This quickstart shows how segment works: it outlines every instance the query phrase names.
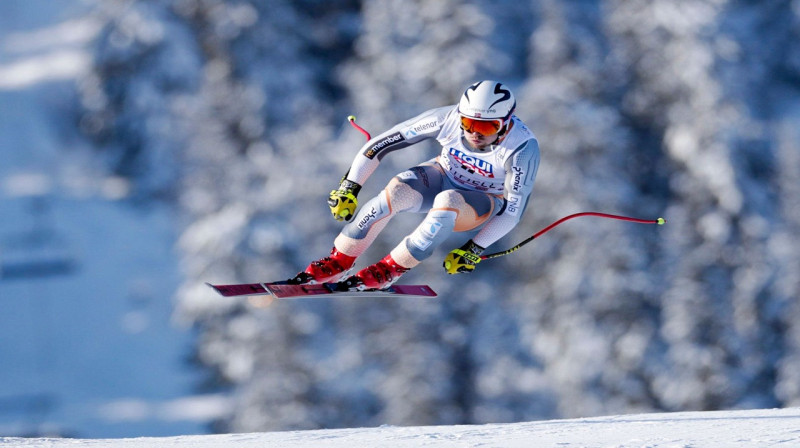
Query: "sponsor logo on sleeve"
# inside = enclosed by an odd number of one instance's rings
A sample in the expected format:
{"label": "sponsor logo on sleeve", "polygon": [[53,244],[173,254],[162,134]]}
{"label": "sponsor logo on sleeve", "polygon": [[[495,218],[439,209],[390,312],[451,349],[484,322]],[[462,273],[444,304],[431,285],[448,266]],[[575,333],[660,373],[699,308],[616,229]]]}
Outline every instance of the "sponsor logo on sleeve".
{"label": "sponsor logo on sleeve", "polygon": [[416,124],[407,128],[404,132],[404,135],[409,138],[412,138],[420,133],[428,131],[437,127],[439,121],[436,120],[420,124]]}
{"label": "sponsor logo on sleeve", "polygon": [[522,195],[512,193],[508,195],[506,207],[506,212],[510,215],[515,216],[519,214],[522,201]]}
{"label": "sponsor logo on sleeve", "polygon": [[513,167],[513,175],[512,192],[518,193],[521,191],[523,174],[524,174],[522,169],[518,167]]}
{"label": "sponsor logo on sleeve", "polygon": [[367,150],[364,154],[367,158],[372,159],[376,156],[382,151],[391,146],[405,140],[405,138],[398,131],[385,137],[377,142],[367,149]]}

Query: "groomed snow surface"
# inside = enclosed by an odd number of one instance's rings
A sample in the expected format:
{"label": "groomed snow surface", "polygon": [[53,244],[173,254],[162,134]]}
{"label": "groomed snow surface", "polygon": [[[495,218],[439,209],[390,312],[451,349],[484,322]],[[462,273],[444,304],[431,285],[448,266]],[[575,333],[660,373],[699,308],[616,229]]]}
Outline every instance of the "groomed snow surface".
{"label": "groomed snow surface", "polygon": [[800,408],[783,409],[646,414],[520,423],[467,426],[395,427],[302,431],[151,438],[117,439],[38,439],[0,438],[0,447],[75,447],[140,448],[164,447],[221,448],[277,447],[288,448],[310,447],[345,448],[489,447],[516,448],[547,447],[571,448],[612,447],[616,448],[703,447],[800,447]]}

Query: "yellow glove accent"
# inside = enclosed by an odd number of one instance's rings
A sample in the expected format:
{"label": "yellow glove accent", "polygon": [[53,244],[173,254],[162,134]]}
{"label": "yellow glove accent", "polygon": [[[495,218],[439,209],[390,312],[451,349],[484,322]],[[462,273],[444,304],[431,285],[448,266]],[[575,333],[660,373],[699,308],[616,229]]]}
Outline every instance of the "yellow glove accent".
{"label": "yellow glove accent", "polygon": [[354,216],[357,205],[357,196],[361,188],[359,184],[355,182],[347,180],[345,175],[342,180],[338,189],[333,191],[329,194],[328,203],[334,218],[338,221],[350,221]]}
{"label": "yellow glove accent", "polygon": [[473,271],[478,263],[481,261],[481,257],[471,252],[460,249],[454,249],[445,257],[443,265],[448,274],[468,273]]}
{"label": "yellow glove accent", "polygon": [[338,221],[350,221],[354,215],[357,207],[357,198],[352,192],[340,190],[332,190],[329,196],[328,203],[333,217]]}

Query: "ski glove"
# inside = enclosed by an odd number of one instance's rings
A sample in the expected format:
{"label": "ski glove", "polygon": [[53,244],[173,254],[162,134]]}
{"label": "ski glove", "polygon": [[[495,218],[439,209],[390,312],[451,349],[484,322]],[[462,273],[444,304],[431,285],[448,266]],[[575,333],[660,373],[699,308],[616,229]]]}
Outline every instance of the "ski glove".
{"label": "ski glove", "polygon": [[358,183],[350,181],[345,178],[342,180],[338,189],[331,191],[328,199],[328,203],[334,218],[338,221],[350,221],[354,216],[357,205],[357,196],[361,188]]}
{"label": "ski glove", "polygon": [[480,255],[485,249],[470,240],[460,248],[452,250],[444,259],[443,267],[448,274],[467,273],[472,272],[481,260]]}

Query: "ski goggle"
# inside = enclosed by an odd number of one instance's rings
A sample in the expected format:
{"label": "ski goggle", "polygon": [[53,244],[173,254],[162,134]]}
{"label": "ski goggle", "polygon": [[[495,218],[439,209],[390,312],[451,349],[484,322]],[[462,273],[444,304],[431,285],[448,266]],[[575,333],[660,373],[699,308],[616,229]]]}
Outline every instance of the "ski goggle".
{"label": "ski goggle", "polygon": [[467,117],[462,115],[461,118],[461,128],[467,132],[480,134],[484,136],[495,134],[499,132],[505,122],[500,119],[496,119],[484,120]]}

